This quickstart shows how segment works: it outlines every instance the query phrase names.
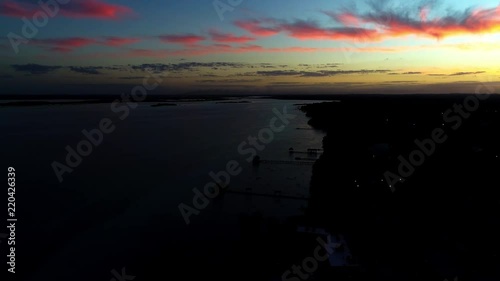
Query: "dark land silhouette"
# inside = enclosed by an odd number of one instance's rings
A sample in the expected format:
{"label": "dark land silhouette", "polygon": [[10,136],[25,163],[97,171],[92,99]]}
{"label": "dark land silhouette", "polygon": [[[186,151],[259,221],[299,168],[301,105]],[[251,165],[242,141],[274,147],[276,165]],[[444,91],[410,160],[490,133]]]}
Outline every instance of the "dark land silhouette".
{"label": "dark land silhouette", "polygon": [[[500,280],[500,211],[500,199],[498,171],[500,171],[500,98],[492,96],[473,107],[463,108],[463,117],[459,120],[454,110],[455,104],[462,105],[467,99],[474,106],[469,95],[428,96],[362,97],[351,96],[342,98],[341,102],[307,105],[302,107],[309,117],[312,126],[326,130],[328,135],[323,140],[324,152],[315,165],[311,185],[311,202],[306,217],[315,224],[344,234],[352,251],[360,266],[352,273],[363,280],[451,280],[458,276],[458,280]],[[433,148],[428,142],[424,163],[405,170],[412,174],[393,186],[394,193],[383,175],[388,171],[397,174],[401,155],[408,160],[411,153],[419,148],[415,142],[430,139],[435,128],[443,128],[447,140]]]}

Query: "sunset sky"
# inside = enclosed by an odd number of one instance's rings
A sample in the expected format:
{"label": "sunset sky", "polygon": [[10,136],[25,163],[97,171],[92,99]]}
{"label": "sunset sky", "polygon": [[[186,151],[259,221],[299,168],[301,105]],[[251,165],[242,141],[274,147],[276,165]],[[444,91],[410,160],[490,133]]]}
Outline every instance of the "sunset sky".
{"label": "sunset sky", "polygon": [[[222,0],[148,1],[126,0],[60,0],[59,10],[48,16],[47,24],[43,24],[44,9],[34,0],[0,0],[0,57],[0,81],[4,90],[0,94],[21,93],[99,93],[139,83],[146,74],[144,70],[152,68],[163,78],[159,94],[180,93],[185,91],[217,89],[226,90],[243,90],[268,93],[277,92],[322,93],[432,93],[473,92],[479,83],[500,86],[500,1],[489,0],[471,1],[452,0],[416,1],[382,0],[378,1],[316,0],[311,1],[295,0]],[[38,15],[39,26],[31,38],[23,34],[24,18],[33,23],[33,15]]]}

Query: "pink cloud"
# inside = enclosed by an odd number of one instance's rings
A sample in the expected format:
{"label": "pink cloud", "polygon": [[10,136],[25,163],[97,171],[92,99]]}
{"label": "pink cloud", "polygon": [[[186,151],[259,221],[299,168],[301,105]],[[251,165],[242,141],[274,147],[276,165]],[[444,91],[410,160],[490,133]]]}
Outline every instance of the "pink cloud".
{"label": "pink cloud", "polygon": [[380,40],[381,36],[380,32],[378,30],[353,27],[325,28],[320,27],[313,22],[297,21],[290,24],[289,23],[283,24],[279,28],[290,35],[291,37],[302,40],[364,40],[375,41]]}
{"label": "pink cloud", "polygon": [[423,22],[427,21],[430,10],[428,7],[423,7],[422,9],[421,7],[420,14],[420,20]]}
{"label": "pink cloud", "polygon": [[120,47],[126,45],[135,43],[140,41],[140,39],[136,38],[111,37],[97,38],[75,37],[70,38],[62,38],[40,39],[32,39],[31,44],[45,48],[51,51],[65,53],[71,52],[79,48],[86,47],[92,45],[102,45],[112,47]]}
{"label": "pink cloud", "polygon": [[133,44],[141,41],[141,39],[139,38],[128,38],[109,36],[111,37],[105,37],[103,41],[103,44],[107,46],[118,47],[125,45]]}
{"label": "pink cloud", "polygon": [[189,45],[197,44],[198,43],[205,40],[205,37],[200,36],[191,34],[188,34],[184,35],[167,35],[159,36],[159,37],[162,42]]}
{"label": "pink cloud", "polygon": [[23,6],[16,2],[8,0],[6,0],[0,3],[0,14],[8,16],[17,17],[22,17],[30,14],[31,10]]}
{"label": "pink cloud", "polygon": [[461,14],[452,14],[437,18],[429,18],[430,8],[424,7],[414,12],[414,17],[403,16],[395,11],[383,11],[367,14],[350,14],[350,21],[345,21],[344,14],[326,13],[338,22],[349,25],[353,22],[359,22],[377,25],[381,33],[383,38],[391,38],[412,35],[435,38],[439,39],[454,36],[461,35],[480,34],[491,33],[500,31],[500,5],[494,8],[486,9],[480,8],[471,10],[467,10]]}
{"label": "pink cloud", "polygon": [[[125,16],[133,14],[133,10],[128,7],[121,5],[108,3],[101,0],[72,0],[67,4],[59,4],[59,14],[71,18],[89,18],[109,20],[119,19]],[[2,15],[14,17],[24,17],[31,18],[36,13],[43,10],[40,5],[33,3],[20,3],[10,0],[3,0],[0,4],[0,14]]]}
{"label": "pink cloud", "polygon": [[72,37],[74,38],[51,39],[33,39],[31,42],[35,45],[41,46],[47,48],[52,51],[58,52],[62,52],[64,53],[73,51],[74,49],[90,45],[98,42],[94,39],[79,37]]}
{"label": "pink cloud", "polygon": [[[363,40],[376,41],[381,39],[381,35],[380,31],[373,29],[369,29],[357,27],[342,27],[324,28],[311,21],[304,21],[298,20],[293,22],[289,22],[265,19],[266,20],[259,20],[241,21],[235,22],[235,25],[257,36],[272,36],[280,33],[284,33],[291,37],[301,40],[348,40],[352,41],[359,40]],[[342,18],[346,21],[355,22],[353,15],[351,15],[348,20],[346,15]]]}
{"label": "pink cloud", "polygon": [[274,24],[274,20],[248,20],[244,21],[236,21],[234,24],[240,28],[245,30],[256,36],[264,36],[262,37],[272,36],[277,34],[281,31],[280,30],[273,27],[266,26],[262,26],[262,24]]}
{"label": "pink cloud", "polygon": [[346,26],[358,26],[362,23],[360,19],[354,14],[349,12],[346,12],[338,14],[330,12],[325,12],[325,14],[333,18],[337,21],[341,23]]}
{"label": "pink cloud", "polygon": [[[312,21],[296,20],[292,22],[274,19],[257,19],[237,21],[233,24],[256,36],[273,36],[279,34],[285,34],[293,38],[301,40],[323,40],[377,42],[386,39],[412,35],[439,39],[447,37],[460,35],[492,33],[500,31],[500,5],[489,9],[479,8],[466,10],[462,14],[456,13],[445,15],[439,18],[429,18],[430,10],[427,6],[407,12],[374,9],[371,13],[361,14],[352,11],[336,12],[323,12],[339,24],[329,27],[322,26]],[[366,23],[366,27],[361,26]]]}

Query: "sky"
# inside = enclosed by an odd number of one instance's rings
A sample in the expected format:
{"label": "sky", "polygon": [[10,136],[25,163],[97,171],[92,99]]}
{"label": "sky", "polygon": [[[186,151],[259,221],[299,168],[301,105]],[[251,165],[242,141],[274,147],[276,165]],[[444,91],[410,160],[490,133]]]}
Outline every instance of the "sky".
{"label": "sky", "polygon": [[203,90],[244,91],[264,93],[472,93],[479,85],[500,86],[500,1],[427,0],[419,1],[382,0],[363,1],[333,0],[220,0],[148,1],[126,0],[0,0],[0,80],[3,90],[0,94],[97,94],[114,92],[140,83],[150,70],[162,77],[159,94],[179,93]]}

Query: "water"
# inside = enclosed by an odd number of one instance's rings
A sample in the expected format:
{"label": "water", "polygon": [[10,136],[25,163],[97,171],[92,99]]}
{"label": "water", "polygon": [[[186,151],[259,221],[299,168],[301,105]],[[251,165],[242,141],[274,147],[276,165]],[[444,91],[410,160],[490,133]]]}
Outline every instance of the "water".
{"label": "water", "polygon": [[[191,216],[191,225],[186,225],[178,209],[180,203],[192,205],[193,188],[202,189],[211,179],[207,173],[221,171],[231,159],[241,164],[242,174],[231,178],[230,188],[268,194],[279,189],[284,195],[303,196],[307,197],[312,166],[262,164],[257,169],[247,162],[248,155],[240,155],[237,147],[250,136],[257,136],[260,130],[267,127],[274,116],[273,108],[283,112],[283,107],[296,116],[259,154],[263,159],[278,160],[290,160],[308,155],[289,156],[288,148],[292,147],[297,151],[304,151],[310,148],[320,148],[324,133],[313,130],[296,130],[309,127],[306,116],[293,104],[305,102],[259,99],[253,99],[251,103],[223,104],[212,102],[181,103],[176,107],[153,107],[146,103],[131,111],[129,116],[121,122],[108,104],[68,105],[0,108],[0,142],[3,146],[2,165],[16,167],[17,184],[16,193],[19,245],[19,263],[24,266],[30,280],[40,280],[49,276],[55,279],[79,280],[111,279],[110,269],[126,267],[130,271],[145,258],[157,261],[177,255],[195,259],[230,259],[233,249],[229,246],[240,238],[239,215],[256,213],[279,220],[302,214],[307,201],[260,197],[228,193],[216,199],[196,216]],[[69,174],[65,174],[60,184],[50,164],[54,161],[65,163],[66,145],[75,148],[78,142],[85,139],[80,131],[97,128],[101,118],[111,118],[116,126],[115,132],[104,136],[104,141]]]}

